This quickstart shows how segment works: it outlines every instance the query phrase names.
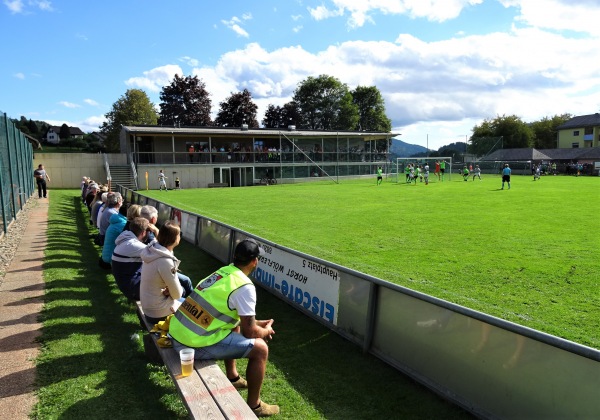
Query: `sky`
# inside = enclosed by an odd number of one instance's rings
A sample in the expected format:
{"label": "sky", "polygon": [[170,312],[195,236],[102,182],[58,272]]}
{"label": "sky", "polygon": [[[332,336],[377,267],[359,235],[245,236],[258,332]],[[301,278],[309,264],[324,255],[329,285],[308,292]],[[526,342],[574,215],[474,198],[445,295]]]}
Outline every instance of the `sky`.
{"label": "sky", "polygon": [[86,132],[97,131],[115,102],[131,88],[143,89],[158,109],[162,87],[170,84],[175,74],[200,77],[210,91],[214,118],[221,102],[233,93],[248,89],[258,107],[257,119],[261,122],[268,104],[282,105],[290,101],[298,84],[310,76],[325,74],[335,77],[352,89],[361,86],[376,86],[384,97],[387,114],[399,139],[433,149],[470,138],[473,127],[497,116],[516,115],[527,123],[565,113],[584,115],[600,112],[600,0],[219,0],[2,0],[0,7],[0,110],[12,118],[25,118],[79,127]]}

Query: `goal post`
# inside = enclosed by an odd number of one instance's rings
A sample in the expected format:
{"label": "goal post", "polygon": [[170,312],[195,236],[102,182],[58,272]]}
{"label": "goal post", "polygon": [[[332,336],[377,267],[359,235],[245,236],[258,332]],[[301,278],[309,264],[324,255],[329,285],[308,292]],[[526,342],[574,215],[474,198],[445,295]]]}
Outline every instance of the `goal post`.
{"label": "goal post", "polygon": [[453,167],[453,157],[429,157],[428,158],[422,157],[396,158],[395,173],[396,183],[400,182],[405,180],[404,170],[408,164],[415,164],[421,166],[429,165],[430,181],[435,181],[437,180],[435,176],[436,161],[441,163],[443,161],[445,164],[444,178],[450,181]]}

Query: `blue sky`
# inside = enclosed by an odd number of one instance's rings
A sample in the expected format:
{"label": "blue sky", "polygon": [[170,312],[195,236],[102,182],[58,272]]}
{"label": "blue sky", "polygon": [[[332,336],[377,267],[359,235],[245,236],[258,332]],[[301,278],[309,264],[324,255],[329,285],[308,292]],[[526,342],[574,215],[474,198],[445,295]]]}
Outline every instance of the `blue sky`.
{"label": "blue sky", "polygon": [[299,82],[310,76],[333,75],[350,87],[376,85],[384,96],[388,116],[403,141],[434,148],[469,137],[473,126],[498,115],[517,115],[527,122],[564,113],[579,115],[600,112],[600,0],[268,0],[246,1],[181,0],[115,0],[93,1],[69,0],[2,0],[0,7],[0,55],[0,110],[12,118],[24,117],[59,125],[66,123],[88,132],[97,130],[114,103],[130,88],[143,89],[158,107],[161,88],[170,83],[175,74],[200,76],[211,95],[214,113],[226,97],[247,87],[259,107],[259,122],[268,104],[281,105],[289,101]]}

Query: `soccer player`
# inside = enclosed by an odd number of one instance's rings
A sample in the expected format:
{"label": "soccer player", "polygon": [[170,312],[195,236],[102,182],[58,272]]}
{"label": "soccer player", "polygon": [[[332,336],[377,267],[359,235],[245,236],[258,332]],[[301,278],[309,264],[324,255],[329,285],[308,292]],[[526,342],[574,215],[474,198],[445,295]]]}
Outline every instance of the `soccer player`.
{"label": "soccer player", "polygon": [[161,169],[158,176],[159,184],[159,190],[162,190],[164,186],[165,191],[168,191],[166,183],[166,180],[167,178],[163,172],[163,170]]}
{"label": "soccer player", "polygon": [[438,179],[438,180],[442,179],[440,177],[440,163],[437,159],[435,162],[435,168],[434,172]]}
{"label": "soccer player", "polygon": [[429,165],[426,163],[424,167],[424,175],[425,185],[428,185],[429,181]]}
{"label": "soccer player", "polygon": [[508,163],[506,163],[502,171],[502,191],[504,188],[505,181],[508,185],[508,189],[512,188],[511,187],[510,182],[511,170]]}
{"label": "soccer player", "polygon": [[541,165],[537,165],[534,169],[533,180],[535,181],[539,179],[540,179],[541,171]]}
{"label": "soccer player", "polygon": [[475,179],[475,177],[478,177],[481,182],[481,170],[479,166],[480,165],[476,165],[473,174],[473,182]]}
{"label": "soccer player", "polygon": [[441,179],[442,183],[444,181],[444,177],[445,171],[446,163],[443,159],[440,163],[440,167]]}
{"label": "soccer player", "polygon": [[469,174],[470,174],[469,170],[466,165],[463,168],[463,179],[465,182],[468,181]]}
{"label": "soccer player", "polygon": [[411,169],[411,165],[410,163],[406,165],[404,169],[405,175],[406,183],[410,183],[410,175]]}
{"label": "soccer player", "polygon": [[377,172],[377,185],[380,185],[382,182],[382,168],[380,167],[378,167]]}

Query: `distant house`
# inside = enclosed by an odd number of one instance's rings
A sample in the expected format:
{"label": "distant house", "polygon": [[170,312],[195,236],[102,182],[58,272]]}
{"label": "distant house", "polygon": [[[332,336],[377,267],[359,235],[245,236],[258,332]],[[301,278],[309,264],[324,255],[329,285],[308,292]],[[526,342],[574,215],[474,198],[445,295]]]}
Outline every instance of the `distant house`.
{"label": "distant house", "polygon": [[[60,144],[60,134],[61,126],[50,126],[44,137],[47,142],[53,144]],[[85,133],[77,127],[69,127],[70,135],[71,138],[84,138]]]}
{"label": "distant house", "polygon": [[577,116],[569,120],[563,124],[557,127],[558,133],[558,148],[588,148],[600,146],[600,113],[587,115]]}

